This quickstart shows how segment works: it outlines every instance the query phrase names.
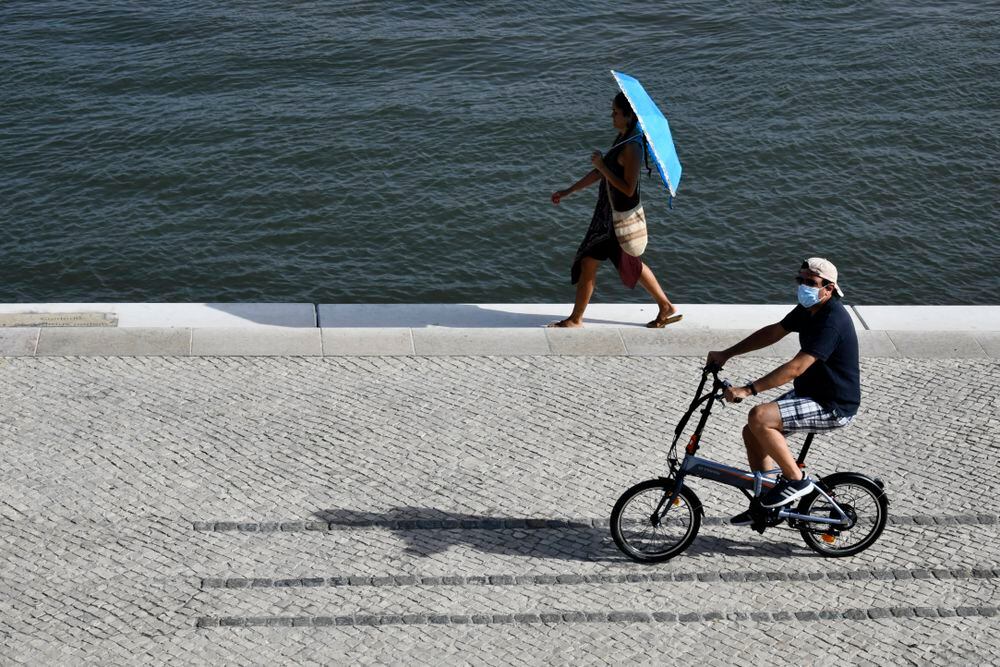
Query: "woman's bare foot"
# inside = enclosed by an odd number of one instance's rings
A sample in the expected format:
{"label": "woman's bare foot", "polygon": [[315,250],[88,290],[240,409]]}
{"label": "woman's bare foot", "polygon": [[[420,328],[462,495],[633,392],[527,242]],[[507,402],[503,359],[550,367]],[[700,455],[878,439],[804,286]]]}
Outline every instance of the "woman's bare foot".
{"label": "woman's bare foot", "polygon": [[582,322],[575,322],[568,318],[566,319],[546,325],[547,328],[582,328]]}

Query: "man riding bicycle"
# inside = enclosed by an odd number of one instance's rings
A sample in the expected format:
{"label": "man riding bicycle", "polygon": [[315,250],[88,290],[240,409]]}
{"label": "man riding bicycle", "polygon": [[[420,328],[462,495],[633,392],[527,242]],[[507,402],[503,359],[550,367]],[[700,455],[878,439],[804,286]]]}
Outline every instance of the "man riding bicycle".
{"label": "man riding bicycle", "polygon": [[[777,484],[759,499],[763,508],[775,508],[789,504],[814,490],[813,481],[803,475],[787,445],[785,434],[793,432],[813,432],[843,427],[851,423],[860,403],[860,377],[858,343],[853,321],[840,300],[843,294],[837,284],[838,272],[832,263],[822,258],[810,258],[802,263],[798,277],[798,305],[779,322],[762,328],[726,350],[708,352],[707,362],[721,367],[733,357],[772,345],[793,331],[799,333],[800,351],[790,360],[764,376],[742,387],[729,387],[725,392],[726,401],[734,402],[783,385],[794,380],[793,388],[773,401],[752,407],[742,433],[751,469],[764,472],[780,466],[782,475]],[[748,525],[753,523],[751,512],[746,511],[730,519],[733,525]]]}

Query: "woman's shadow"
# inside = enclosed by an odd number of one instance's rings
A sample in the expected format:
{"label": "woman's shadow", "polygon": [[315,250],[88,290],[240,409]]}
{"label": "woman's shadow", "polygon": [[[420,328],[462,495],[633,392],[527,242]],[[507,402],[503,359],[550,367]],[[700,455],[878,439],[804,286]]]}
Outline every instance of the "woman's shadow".
{"label": "woman's shadow", "polygon": [[[631,563],[618,549],[612,539],[606,522],[593,521],[489,516],[449,512],[425,507],[400,506],[381,513],[362,512],[344,509],[317,510],[313,515],[315,519],[328,523],[331,530],[357,528],[383,528],[391,530],[405,542],[407,554],[428,557],[448,551],[452,547],[465,546],[486,553],[568,561],[619,563]],[[737,541],[713,535],[700,534],[687,551],[687,555],[714,554],[782,558],[808,554],[804,548],[781,542]]]}

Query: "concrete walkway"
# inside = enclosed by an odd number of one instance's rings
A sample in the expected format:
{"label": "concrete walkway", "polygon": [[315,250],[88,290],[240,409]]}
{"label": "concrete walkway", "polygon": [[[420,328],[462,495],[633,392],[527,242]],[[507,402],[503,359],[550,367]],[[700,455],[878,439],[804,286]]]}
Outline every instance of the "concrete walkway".
{"label": "concrete walkway", "polygon": [[[0,663],[123,663],[578,664],[639,663],[729,665],[735,660],[821,664],[984,664],[1000,662],[1000,489],[995,478],[1000,413],[993,397],[1000,388],[1000,307],[850,307],[861,344],[865,399],[855,425],[820,439],[812,457],[815,474],[857,469],[882,477],[891,499],[891,522],[877,545],[852,559],[822,560],[806,550],[796,532],[774,530],[763,536],[725,523],[741,506],[740,495],[702,482],[695,487],[708,512],[701,534],[689,551],[666,564],[645,568],[622,559],[607,534],[609,507],[627,486],[664,472],[667,435],[688,401],[704,355],[784,316],[790,305],[684,305],[682,323],[649,331],[650,306],[594,304],[582,331],[543,328],[569,312],[570,305],[102,304],[0,305],[0,438],[5,462],[0,477]],[[702,454],[736,465],[744,459],[737,437],[747,405],[715,411]],[[728,366],[735,381],[758,376],[797,350],[795,336]]]}
{"label": "concrete walkway", "polygon": [[[661,330],[647,330],[642,325],[654,317],[652,305],[593,304],[587,311],[586,328],[579,330],[544,329],[544,324],[563,318],[571,309],[570,304],[434,304],[412,305],[282,304],[15,304],[0,306],[0,356],[437,356],[460,355],[528,356],[543,355],[626,356],[702,356],[707,350],[725,347],[752,330],[781,319],[791,305],[679,305],[685,320]],[[850,306],[865,357],[1000,358],[1000,306]],[[796,349],[791,336],[774,353],[786,354]]]}
{"label": "concrete walkway", "polygon": [[[664,473],[668,436],[694,390],[701,359],[665,356],[472,356],[262,357],[8,357],[0,359],[0,447],[0,663],[7,664],[651,664],[997,664],[1000,660],[1000,489],[996,477],[1000,420],[1000,363],[994,359],[867,357],[862,360],[864,402],[854,425],[819,438],[809,459],[813,475],[855,469],[883,478],[891,500],[889,525],[877,544],[855,557],[827,561],[806,549],[797,531],[773,530],[763,535],[725,523],[745,502],[736,491],[701,482],[692,484],[707,509],[701,533],[689,550],[668,563],[645,567],[622,559],[605,526],[614,500],[631,484]],[[737,465],[744,459],[738,434],[749,407],[775,394],[715,410],[701,454]],[[760,376],[780,357],[733,360],[726,370],[735,381]],[[681,331],[652,332],[670,341]]]}

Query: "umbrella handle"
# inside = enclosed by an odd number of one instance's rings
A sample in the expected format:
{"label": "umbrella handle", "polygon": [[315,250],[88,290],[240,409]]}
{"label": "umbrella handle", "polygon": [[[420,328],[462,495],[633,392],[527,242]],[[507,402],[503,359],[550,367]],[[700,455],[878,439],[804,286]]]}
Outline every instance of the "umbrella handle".
{"label": "umbrella handle", "polygon": [[639,133],[623,141],[613,145],[612,147],[608,149],[608,152],[618,147],[628,143],[642,138],[641,130]]}

